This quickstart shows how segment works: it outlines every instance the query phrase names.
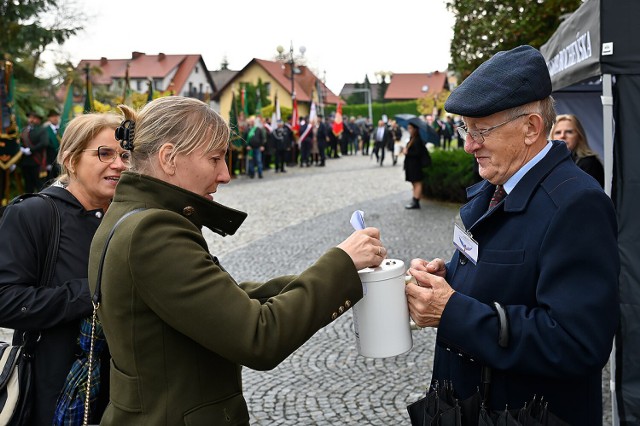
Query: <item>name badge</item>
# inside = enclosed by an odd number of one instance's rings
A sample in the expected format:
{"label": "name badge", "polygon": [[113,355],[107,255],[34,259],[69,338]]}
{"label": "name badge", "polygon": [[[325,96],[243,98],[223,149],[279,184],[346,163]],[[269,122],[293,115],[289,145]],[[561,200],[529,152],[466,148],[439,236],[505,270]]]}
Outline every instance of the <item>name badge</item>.
{"label": "name badge", "polygon": [[471,261],[474,265],[477,264],[478,254],[478,243],[466,232],[456,223],[454,229],[453,243],[456,248]]}

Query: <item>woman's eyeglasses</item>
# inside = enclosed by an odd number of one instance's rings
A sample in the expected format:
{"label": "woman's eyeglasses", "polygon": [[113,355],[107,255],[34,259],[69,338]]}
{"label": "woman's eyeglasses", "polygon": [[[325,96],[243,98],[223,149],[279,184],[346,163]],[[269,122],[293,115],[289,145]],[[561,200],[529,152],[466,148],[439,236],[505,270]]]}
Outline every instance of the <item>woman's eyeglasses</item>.
{"label": "woman's eyeglasses", "polygon": [[130,164],[131,155],[130,151],[125,151],[118,153],[116,149],[109,147],[105,146],[101,146],[96,149],[86,149],[82,150],[83,152],[88,151],[97,151],[98,160],[104,163],[113,163],[116,159],[117,156],[119,156],[122,162],[126,165]]}

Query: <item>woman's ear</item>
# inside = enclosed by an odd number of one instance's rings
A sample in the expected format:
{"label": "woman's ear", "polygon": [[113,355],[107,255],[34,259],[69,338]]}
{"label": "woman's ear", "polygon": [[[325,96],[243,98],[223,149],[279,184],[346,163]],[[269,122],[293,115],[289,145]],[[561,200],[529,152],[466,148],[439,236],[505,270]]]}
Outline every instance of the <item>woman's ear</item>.
{"label": "woman's ear", "polygon": [[175,174],[176,170],[175,159],[172,155],[174,149],[174,145],[170,143],[164,143],[160,148],[158,152],[158,159],[161,167],[165,174],[172,176]]}

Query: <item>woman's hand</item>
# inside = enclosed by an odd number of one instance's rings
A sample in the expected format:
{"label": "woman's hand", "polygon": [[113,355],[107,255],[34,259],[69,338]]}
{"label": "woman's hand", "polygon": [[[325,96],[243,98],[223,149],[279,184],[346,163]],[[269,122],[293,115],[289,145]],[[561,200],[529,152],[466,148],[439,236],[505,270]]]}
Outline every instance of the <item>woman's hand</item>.
{"label": "woman's hand", "polygon": [[379,265],[386,256],[387,251],[383,246],[380,240],[380,233],[377,228],[369,227],[362,230],[355,231],[344,241],[337,246],[339,248],[345,251],[351,258],[357,270],[369,267],[375,267]]}

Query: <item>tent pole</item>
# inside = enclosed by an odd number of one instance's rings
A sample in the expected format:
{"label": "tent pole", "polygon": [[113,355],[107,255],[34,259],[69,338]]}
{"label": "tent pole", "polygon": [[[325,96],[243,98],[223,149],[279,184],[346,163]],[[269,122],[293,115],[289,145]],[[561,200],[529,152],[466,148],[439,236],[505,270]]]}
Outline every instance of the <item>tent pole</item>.
{"label": "tent pole", "polygon": [[[601,100],[603,107],[603,121],[604,161],[605,183],[604,188],[607,195],[611,196],[613,173],[613,107],[612,78],[611,74],[602,74],[602,95]],[[616,383],[615,379],[616,375],[616,346],[614,342],[610,357],[610,385],[612,416],[612,426],[619,426],[619,416],[617,408],[616,387]]]}
{"label": "tent pole", "polygon": [[603,81],[602,86],[603,94],[601,99],[603,107],[603,124],[604,156],[604,161],[605,183],[604,188],[607,195],[611,196],[613,172],[613,136],[614,132],[613,125],[613,106],[612,83],[612,76],[609,74],[602,74]]}

